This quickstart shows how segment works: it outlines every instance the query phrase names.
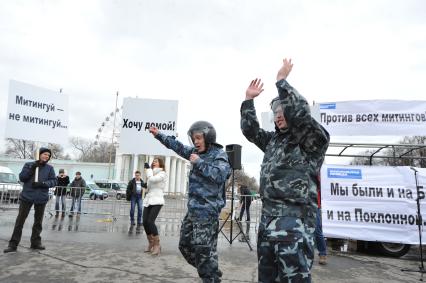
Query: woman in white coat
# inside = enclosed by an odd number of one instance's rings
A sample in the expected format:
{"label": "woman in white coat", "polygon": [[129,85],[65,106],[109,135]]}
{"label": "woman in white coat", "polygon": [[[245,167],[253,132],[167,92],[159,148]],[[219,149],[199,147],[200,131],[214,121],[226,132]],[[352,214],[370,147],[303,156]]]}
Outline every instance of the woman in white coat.
{"label": "woman in white coat", "polygon": [[152,255],[158,255],[161,250],[159,236],[155,221],[164,203],[164,190],[166,185],[167,177],[165,171],[164,160],[159,158],[155,158],[152,163],[150,169],[148,164],[146,162],[145,164],[147,179],[147,186],[148,192],[145,196],[144,202],[143,219],[143,225],[148,239],[149,245],[145,251],[146,252],[151,252]]}

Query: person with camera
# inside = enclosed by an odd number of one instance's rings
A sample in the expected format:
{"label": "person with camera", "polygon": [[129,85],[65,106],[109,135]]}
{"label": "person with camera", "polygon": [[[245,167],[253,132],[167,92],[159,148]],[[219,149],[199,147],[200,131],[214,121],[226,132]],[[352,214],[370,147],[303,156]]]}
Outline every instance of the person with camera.
{"label": "person with camera", "polygon": [[147,187],[148,191],[144,198],[143,223],[144,229],[146,233],[149,244],[145,252],[151,252],[152,255],[159,255],[161,251],[160,240],[158,230],[155,224],[155,221],[161,209],[165,202],[164,199],[164,192],[168,178],[165,172],[165,167],[164,160],[160,158],[155,158],[150,167],[147,162],[145,165],[147,180]]}
{"label": "person with camera", "polygon": [[23,226],[33,205],[34,205],[34,223],[32,228],[31,241],[31,248],[37,250],[44,250],[45,248],[41,242],[42,222],[46,205],[49,199],[49,188],[55,187],[57,182],[54,170],[52,166],[47,164],[51,156],[51,149],[41,147],[39,151],[38,160],[25,163],[19,175],[20,182],[23,182],[23,189],[20,195],[20,202],[18,215],[15,224],[12,236],[9,242],[8,248],[4,250],[4,253],[16,252],[21,239]]}
{"label": "person with camera", "polygon": [[67,187],[70,182],[69,177],[70,176],[65,175],[65,173],[64,169],[59,169],[59,174],[57,177],[57,185],[55,188],[54,194],[56,198],[55,207],[56,215],[54,216],[58,217],[60,212],[60,202],[62,206],[62,217],[66,216],[65,215],[66,209],[66,199]]}

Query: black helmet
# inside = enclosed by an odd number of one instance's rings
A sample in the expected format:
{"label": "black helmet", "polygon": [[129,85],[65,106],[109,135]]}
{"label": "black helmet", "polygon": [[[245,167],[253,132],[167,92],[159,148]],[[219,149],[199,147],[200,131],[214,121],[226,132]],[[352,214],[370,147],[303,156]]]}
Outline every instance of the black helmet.
{"label": "black helmet", "polygon": [[192,141],[192,136],[194,133],[201,132],[204,134],[204,137],[206,145],[212,144],[216,144],[216,131],[212,124],[206,121],[198,121],[194,123],[193,123],[189,129],[187,134]]}

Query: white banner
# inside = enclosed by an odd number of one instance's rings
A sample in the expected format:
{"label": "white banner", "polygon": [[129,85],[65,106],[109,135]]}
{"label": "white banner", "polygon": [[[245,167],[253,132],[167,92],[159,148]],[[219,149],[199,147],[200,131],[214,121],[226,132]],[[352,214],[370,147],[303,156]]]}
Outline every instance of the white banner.
{"label": "white banner", "polygon": [[120,133],[120,145],[119,152],[126,154],[143,154],[152,155],[173,156],[174,152],[166,148],[156,139],[150,134],[148,130],[150,126],[156,126],[163,133],[169,135],[176,135],[177,123],[178,101],[172,100],[144,99],[132,98],[124,98],[123,105],[123,112],[121,124],[122,126]]}
{"label": "white banner", "polygon": [[[353,166],[323,165],[321,172],[321,185],[323,230],[326,237],[343,238],[370,241],[391,242],[409,244],[419,244],[419,239],[417,222],[416,185],[415,171],[407,167],[383,167]],[[426,186],[426,170],[414,168],[419,171],[417,180],[422,192]],[[426,210],[425,199],[421,199],[421,210],[424,223],[426,220]],[[426,230],[422,236],[426,237]]]}
{"label": "white banner", "polygon": [[52,143],[61,144],[67,143],[68,137],[68,96],[65,94],[34,86],[17,81],[11,80],[9,86],[8,109],[6,115],[6,128],[5,137],[10,138]]}
{"label": "white banner", "polygon": [[348,101],[325,103],[320,103],[320,117],[321,123],[327,130],[331,136],[348,136],[355,135],[359,136],[396,135],[404,136],[405,135],[421,135],[426,132],[426,101],[381,100],[372,100],[368,101]]}

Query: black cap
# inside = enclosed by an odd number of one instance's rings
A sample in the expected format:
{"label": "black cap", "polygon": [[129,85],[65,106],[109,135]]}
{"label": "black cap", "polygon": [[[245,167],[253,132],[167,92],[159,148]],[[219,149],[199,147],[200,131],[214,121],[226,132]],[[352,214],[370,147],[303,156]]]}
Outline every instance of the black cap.
{"label": "black cap", "polygon": [[44,153],[47,152],[50,154],[48,161],[49,161],[52,155],[52,153],[50,149],[43,147],[42,146],[39,150],[39,156]]}

